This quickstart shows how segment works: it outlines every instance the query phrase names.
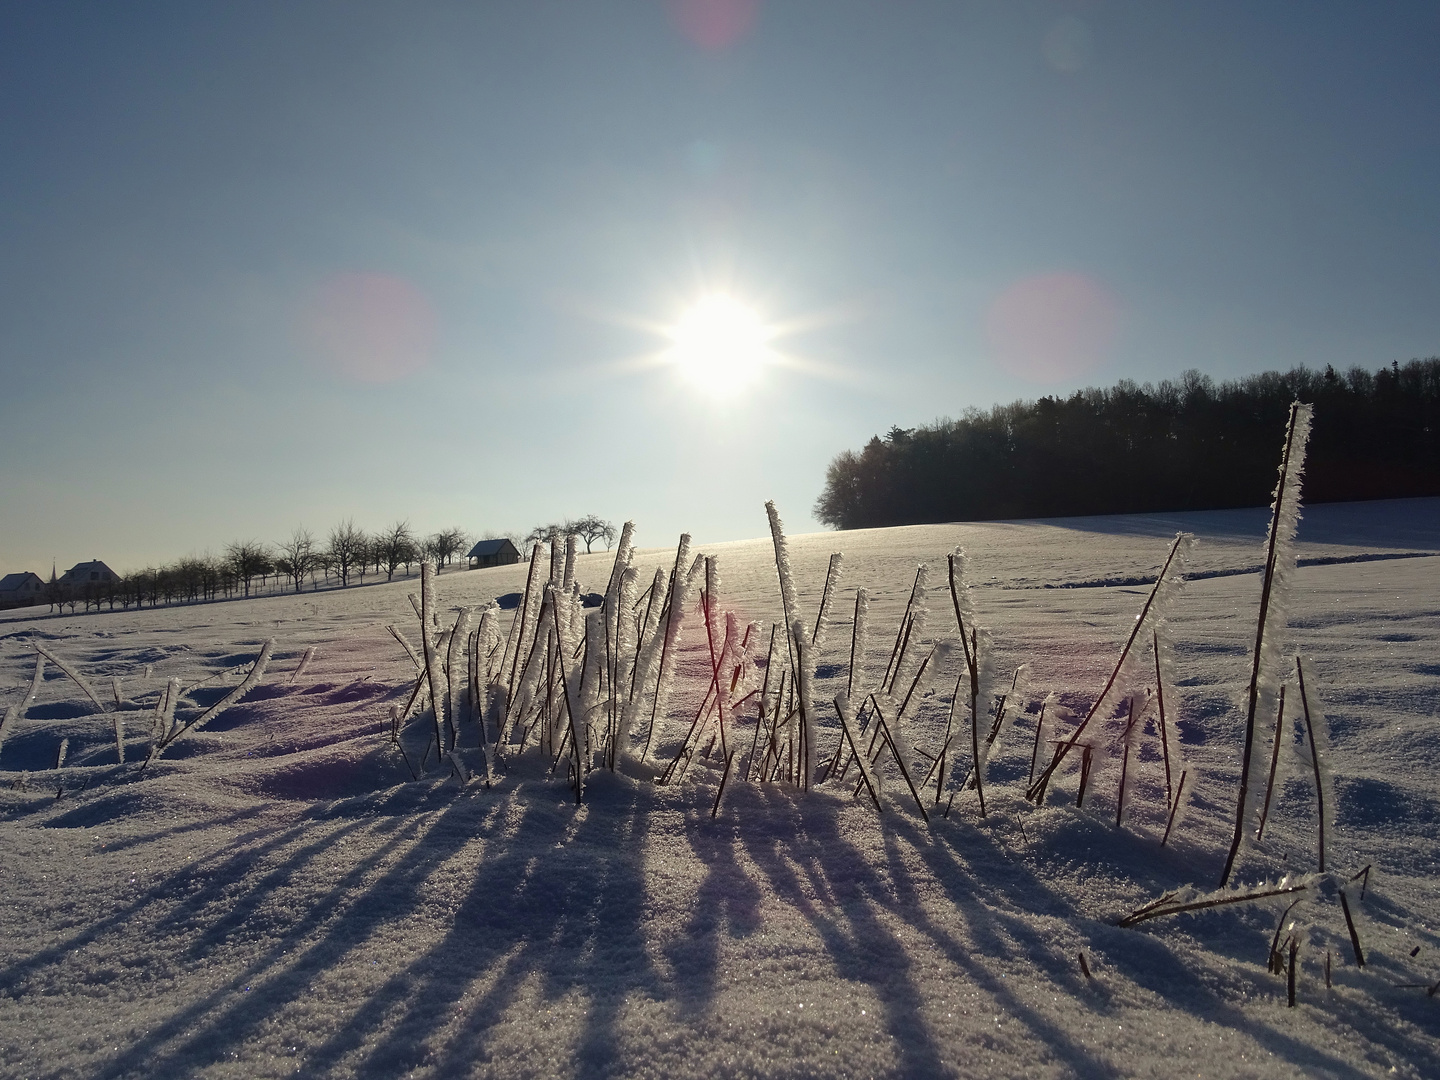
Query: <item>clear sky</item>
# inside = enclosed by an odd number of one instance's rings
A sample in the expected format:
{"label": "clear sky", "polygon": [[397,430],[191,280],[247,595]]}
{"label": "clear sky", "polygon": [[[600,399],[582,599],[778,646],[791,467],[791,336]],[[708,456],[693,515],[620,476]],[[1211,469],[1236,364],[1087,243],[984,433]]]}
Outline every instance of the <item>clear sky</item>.
{"label": "clear sky", "polygon": [[787,0],[88,4],[4,2],[0,23],[0,573],[101,558],[121,571],[250,538],[280,540],[302,523],[320,536],[343,517],[371,529],[407,517],[417,531],[511,529],[584,513],[638,521],[641,545],[668,545],[685,529],[702,543],[764,534],[763,500],[775,498],[792,532],[818,528],[810,513],[833,455],[884,431],[1013,400],[1199,369],[1219,379],[1298,364],[1372,367],[1440,352],[1440,5],[1434,3]]}

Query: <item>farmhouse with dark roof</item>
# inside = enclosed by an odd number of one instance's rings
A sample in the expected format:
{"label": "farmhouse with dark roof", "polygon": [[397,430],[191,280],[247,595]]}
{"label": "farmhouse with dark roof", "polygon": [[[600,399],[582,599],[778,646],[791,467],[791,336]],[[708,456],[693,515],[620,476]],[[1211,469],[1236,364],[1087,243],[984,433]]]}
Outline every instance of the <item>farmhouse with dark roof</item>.
{"label": "farmhouse with dark roof", "polygon": [[0,608],[19,607],[40,603],[44,597],[44,581],[31,571],[9,574],[0,579]]}
{"label": "farmhouse with dark roof", "polygon": [[507,538],[479,540],[470,551],[467,557],[472,563],[472,568],[486,567],[515,564],[519,562],[520,553],[513,543]]}

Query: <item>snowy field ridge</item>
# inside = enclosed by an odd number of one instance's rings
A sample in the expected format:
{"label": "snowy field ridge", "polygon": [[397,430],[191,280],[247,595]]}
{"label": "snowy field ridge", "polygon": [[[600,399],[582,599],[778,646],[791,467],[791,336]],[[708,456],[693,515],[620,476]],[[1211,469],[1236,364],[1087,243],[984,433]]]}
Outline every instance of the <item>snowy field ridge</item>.
{"label": "snowy field ridge", "polygon": [[[787,537],[772,505],[765,539],[675,550],[634,548],[631,525],[613,556],[539,551],[531,564],[441,575],[360,590],[86,616],[0,614],[0,1075],[21,1077],[358,1076],[1432,1076],[1440,1056],[1440,862],[1435,764],[1440,758],[1440,499],[1308,507],[1285,551],[1288,603],[1265,627],[1266,698],[1254,657],[1271,513],[1261,510],[930,526]],[[1228,886],[1216,891],[1239,807],[1244,830]],[[1248,729],[1253,792],[1239,797]]]}

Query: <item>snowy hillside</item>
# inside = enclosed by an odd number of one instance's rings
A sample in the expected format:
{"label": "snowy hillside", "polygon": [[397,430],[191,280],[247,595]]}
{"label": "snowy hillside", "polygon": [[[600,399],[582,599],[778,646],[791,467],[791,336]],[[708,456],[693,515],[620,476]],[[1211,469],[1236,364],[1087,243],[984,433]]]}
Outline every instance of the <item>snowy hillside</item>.
{"label": "snowy hillside", "polygon": [[[683,628],[673,690],[642,762],[647,725],[629,726],[616,771],[591,770],[578,806],[562,751],[501,746],[493,783],[462,781],[430,751],[437,720],[405,710],[427,658],[411,659],[387,626],[424,651],[409,582],[322,593],[85,616],[0,612],[0,708],[12,711],[0,748],[0,1075],[19,1077],[1084,1076],[1436,1076],[1439,1053],[1440,926],[1440,499],[1309,507],[1301,524],[1283,657],[1306,656],[1309,704],[1327,717],[1332,818],[1325,879],[1314,880],[1318,820],[1302,725],[1286,726],[1264,837],[1243,848],[1231,886],[1304,890],[1118,926],[1123,917],[1185,885],[1215,889],[1230,841],[1268,510],[913,527],[790,537],[798,613],[813,625],[832,551],[845,560],[813,671],[815,781],[809,789],[752,775],[759,692],[728,716],[734,769],[713,817],[726,759],[697,745],[682,779],[658,783],[704,706],[713,668],[703,620],[692,612]],[[894,758],[876,757],[877,811],[858,769],[822,780],[844,737],[832,700],[851,683],[883,683],[921,562],[930,570],[913,656],[946,639],[892,737],[917,786],[942,748],[965,672],[946,560],[957,544],[965,548],[975,621],[992,636],[994,693],[1030,666],[984,769],[985,817],[967,777],[970,728],[942,803],[933,783],[917,802]],[[1167,781],[1148,683],[1137,673],[1129,757],[1124,708],[1098,715],[1083,807],[1078,749],[1035,805],[1024,797],[1034,774],[1110,677],[1178,529],[1197,535],[1188,575],[1163,622],[1175,664],[1170,733],[1194,780],[1167,843]],[[783,618],[774,547],[770,538],[692,548],[715,558],[713,593],[738,626]],[[440,575],[435,628],[527,586],[524,565]],[[274,653],[254,688],[144,764],[167,694],[179,729],[231,695],[270,638]],[[669,538],[644,536],[629,601],[676,558]],[[576,559],[580,590],[605,593],[614,553]],[[868,590],[868,650],[850,667],[856,587]],[[463,727],[458,766],[483,771],[479,746]],[[502,609],[500,635],[521,609]]]}

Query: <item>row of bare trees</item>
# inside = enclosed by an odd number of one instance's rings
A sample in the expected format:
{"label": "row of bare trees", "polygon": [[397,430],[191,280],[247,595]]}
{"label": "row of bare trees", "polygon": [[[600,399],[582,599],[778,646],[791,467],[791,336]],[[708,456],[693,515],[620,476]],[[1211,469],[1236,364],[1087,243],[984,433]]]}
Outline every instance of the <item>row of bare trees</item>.
{"label": "row of bare trees", "polygon": [[584,541],[587,553],[591,552],[593,543],[602,539],[608,551],[618,534],[613,523],[592,514],[578,518],[534,527],[516,547],[527,553],[536,542],[547,543],[573,535]]}
{"label": "row of bare trees", "polygon": [[[315,590],[324,587],[345,587],[383,573],[390,582],[403,566],[406,577],[416,572],[422,560],[442,569],[464,556],[473,541],[463,528],[454,527],[419,537],[404,519],[370,534],[348,519],[331,528],[323,540],[301,526],[288,538],[272,545],[255,539],[231,542],[220,555],[190,556],[171,564],[137,570],[119,579],[70,587],[51,580],[44,595],[51,608],[127,608],[186,602],[203,602],[263,592]],[[534,543],[575,535],[585,543],[587,553],[601,540],[608,550],[618,534],[614,524],[593,514],[535,527],[526,536],[486,533],[486,539],[507,535],[526,558]]]}
{"label": "row of bare trees", "polygon": [[312,590],[364,581],[369,574],[385,574],[388,582],[403,567],[409,576],[423,559],[443,568],[463,556],[471,543],[465,530],[455,526],[420,538],[405,521],[399,521],[371,535],[348,519],[331,529],[324,540],[317,539],[307,528],[297,528],[288,539],[272,545],[254,539],[229,543],[221,555],[190,556],[171,564],[137,570],[117,580],[89,583],[76,589],[52,580],[45,594],[52,610],[68,605],[72,611],[83,604],[85,609],[144,607],[181,602],[201,602],[287,588],[299,593],[309,584]]}

